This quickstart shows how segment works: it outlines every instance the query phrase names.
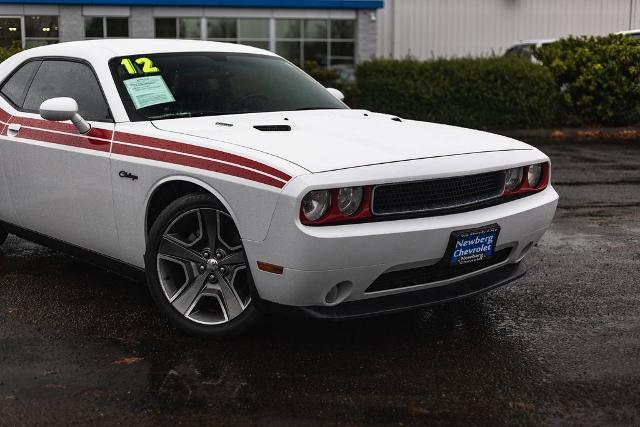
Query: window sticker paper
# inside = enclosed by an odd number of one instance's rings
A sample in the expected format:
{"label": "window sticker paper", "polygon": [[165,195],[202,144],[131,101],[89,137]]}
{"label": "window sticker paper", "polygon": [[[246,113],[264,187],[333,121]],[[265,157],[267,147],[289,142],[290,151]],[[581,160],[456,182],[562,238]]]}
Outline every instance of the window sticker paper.
{"label": "window sticker paper", "polygon": [[175,99],[167,86],[162,76],[148,76],[129,79],[124,81],[125,86],[133,102],[136,109],[139,109],[154,105],[171,102],[175,102]]}

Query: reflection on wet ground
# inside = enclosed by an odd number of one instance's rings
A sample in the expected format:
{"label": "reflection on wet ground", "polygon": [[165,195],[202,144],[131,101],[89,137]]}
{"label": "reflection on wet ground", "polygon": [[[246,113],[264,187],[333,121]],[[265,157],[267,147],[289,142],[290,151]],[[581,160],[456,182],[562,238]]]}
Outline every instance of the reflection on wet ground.
{"label": "reflection on wet ground", "polygon": [[592,143],[567,148],[560,144],[543,144],[554,163],[554,177],[563,200],[553,227],[527,260],[529,275],[517,283],[475,299],[394,316],[341,323],[322,323],[290,318],[268,318],[251,334],[227,343],[183,337],[159,317],[144,287],[69,257],[13,237],[4,245],[0,263],[0,425],[33,424],[134,424],[148,425],[184,423],[231,424],[443,424],[447,423],[500,424],[572,423],[637,424],[640,405],[640,281],[637,271],[640,264],[640,193],[632,164],[640,166],[640,144],[605,145]]}

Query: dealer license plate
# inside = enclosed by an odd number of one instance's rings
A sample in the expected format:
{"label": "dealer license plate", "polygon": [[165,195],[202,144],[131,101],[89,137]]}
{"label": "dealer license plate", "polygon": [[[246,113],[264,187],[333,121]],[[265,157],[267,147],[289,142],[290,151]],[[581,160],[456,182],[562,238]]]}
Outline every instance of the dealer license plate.
{"label": "dealer license plate", "polygon": [[500,228],[497,224],[482,229],[466,230],[452,233],[450,259],[450,265],[454,266],[472,264],[485,260],[493,256]]}

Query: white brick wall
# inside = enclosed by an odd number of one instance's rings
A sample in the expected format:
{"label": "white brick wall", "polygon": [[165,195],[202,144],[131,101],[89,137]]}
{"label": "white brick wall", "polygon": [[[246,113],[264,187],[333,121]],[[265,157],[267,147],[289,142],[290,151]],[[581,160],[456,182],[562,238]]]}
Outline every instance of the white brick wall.
{"label": "white brick wall", "polygon": [[155,26],[152,7],[131,7],[130,26],[130,37],[135,38],[154,38]]}
{"label": "white brick wall", "polygon": [[77,6],[59,5],[59,37],[61,42],[80,40],[84,39],[84,18],[82,14],[82,6]]}
{"label": "white brick wall", "polygon": [[373,57],[377,55],[378,37],[377,14],[376,10],[362,10],[357,12],[356,50],[356,61],[359,62]]}
{"label": "white brick wall", "polygon": [[385,0],[385,8],[378,13],[379,44],[377,52],[379,56],[391,56],[399,58],[409,55],[424,59],[435,57],[471,56],[501,54],[510,46],[522,40],[554,38],[570,35],[602,34],[640,27],[640,0]]}

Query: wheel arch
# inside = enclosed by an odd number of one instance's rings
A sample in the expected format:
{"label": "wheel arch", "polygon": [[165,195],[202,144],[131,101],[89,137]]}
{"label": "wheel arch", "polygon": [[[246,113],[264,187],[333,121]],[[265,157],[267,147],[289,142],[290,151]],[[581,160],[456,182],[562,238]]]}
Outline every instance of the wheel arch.
{"label": "wheel arch", "polygon": [[230,215],[238,227],[238,220],[231,207],[222,195],[213,187],[199,179],[187,176],[170,176],[156,182],[147,195],[145,203],[145,217],[144,224],[145,240],[147,239],[152,226],[155,221],[162,211],[168,204],[181,197],[189,194],[202,193],[208,193],[217,199],[225,208]]}

